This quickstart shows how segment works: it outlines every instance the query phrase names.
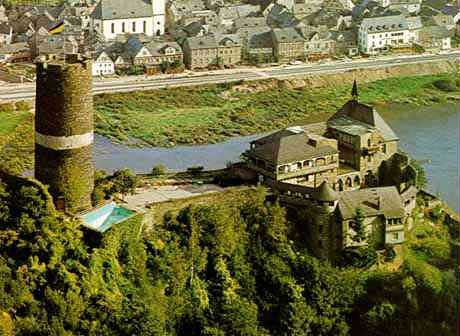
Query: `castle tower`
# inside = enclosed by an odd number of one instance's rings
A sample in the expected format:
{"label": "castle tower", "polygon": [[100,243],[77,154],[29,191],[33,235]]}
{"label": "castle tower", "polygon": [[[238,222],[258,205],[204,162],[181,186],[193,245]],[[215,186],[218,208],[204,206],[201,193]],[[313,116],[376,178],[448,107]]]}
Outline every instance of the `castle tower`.
{"label": "castle tower", "polygon": [[65,61],[41,61],[37,63],[36,107],[35,122],[35,177],[44,184],[49,185],[49,190],[59,208],[63,205],[66,211],[71,213],[91,208],[91,195],[94,185],[94,169],[92,153],[93,145],[93,111],[91,62],[78,55],[68,55]]}

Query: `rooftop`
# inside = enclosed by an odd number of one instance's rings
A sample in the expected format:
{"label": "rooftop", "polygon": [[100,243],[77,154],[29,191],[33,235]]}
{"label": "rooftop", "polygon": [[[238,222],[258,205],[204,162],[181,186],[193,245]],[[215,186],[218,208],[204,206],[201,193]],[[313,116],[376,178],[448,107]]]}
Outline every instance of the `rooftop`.
{"label": "rooftop", "polygon": [[388,218],[403,218],[405,213],[402,200],[395,186],[390,187],[385,187],[365,189],[350,191],[344,191],[339,193],[339,210],[343,219],[345,220],[354,218],[356,213],[356,209],[360,208],[362,210],[365,217],[369,217],[382,215]]}
{"label": "rooftop", "polygon": [[92,17],[98,19],[110,20],[115,19],[150,17],[152,14],[152,5],[151,1],[145,0],[101,0],[97,6],[92,14]]}
{"label": "rooftop", "polygon": [[337,149],[329,145],[319,143],[315,146],[311,144],[309,135],[301,130],[297,131],[293,129],[286,129],[274,133],[253,142],[256,147],[248,151],[251,155],[267,161],[277,165],[295,162],[326,155],[338,154]]}

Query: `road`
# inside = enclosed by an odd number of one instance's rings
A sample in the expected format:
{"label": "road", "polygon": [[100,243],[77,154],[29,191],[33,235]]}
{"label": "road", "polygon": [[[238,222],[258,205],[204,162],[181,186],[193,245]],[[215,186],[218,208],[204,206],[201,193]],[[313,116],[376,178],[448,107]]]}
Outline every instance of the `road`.
{"label": "road", "polygon": [[[292,77],[313,74],[338,73],[356,69],[367,69],[384,67],[407,64],[411,64],[429,62],[443,60],[451,60],[458,59],[460,55],[459,51],[444,54],[428,55],[402,56],[390,58],[382,58],[359,60],[355,61],[333,62],[323,64],[283,66],[272,68],[227,70],[193,75],[178,75],[165,78],[131,78],[101,81],[95,79],[93,90],[94,94],[136,91],[141,90],[151,90],[169,87],[188,86],[232,82],[243,80],[258,80],[270,78],[282,79]],[[26,100],[35,98],[35,83],[30,84],[14,85],[3,85],[0,89],[0,102],[19,100]]]}

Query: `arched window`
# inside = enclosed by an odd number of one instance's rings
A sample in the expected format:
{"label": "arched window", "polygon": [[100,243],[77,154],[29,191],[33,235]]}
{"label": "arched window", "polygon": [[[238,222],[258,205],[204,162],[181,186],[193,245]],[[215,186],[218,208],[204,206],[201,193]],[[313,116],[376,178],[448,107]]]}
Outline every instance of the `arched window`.
{"label": "arched window", "polygon": [[115,23],[112,23],[111,26],[111,33],[114,34],[115,32]]}
{"label": "arched window", "polygon": [[350,188],[352,187],[352,180],[349,176],[346,180],[346,186]]}
{"label": "arched window", "polygon": [[132,32],[136,32],[136,22],[134,22],[136,21],[132,22]]}
{"label": "arched window", "polygon": [[145,21],[143,21],[143,33],[146,33],[147,27],[147,22]]}
{"label": "arched window", "polygon": [[326,162],[324,158],[320,158],[316,160],[316,166],[320,166],[325,164]]}
{"label": "arched window", "polygon": [[340,181],[339,179],[338,184],[339,191],[343,191],[344,189],[343,181],[341,179]]}
{"label": "arched window", "polygon": [[367,143],[369,148],[370,146],[371,148],[371,139],[368,139]]}
{"label": "arched window", "polygon": [[360,186],[360,178],[359,176],[355,176],[354,181],[354,186]]}
{"label": "arched window", "polygon": [[122,31],[124,34],[125,30],[125,22],[122,22]]}

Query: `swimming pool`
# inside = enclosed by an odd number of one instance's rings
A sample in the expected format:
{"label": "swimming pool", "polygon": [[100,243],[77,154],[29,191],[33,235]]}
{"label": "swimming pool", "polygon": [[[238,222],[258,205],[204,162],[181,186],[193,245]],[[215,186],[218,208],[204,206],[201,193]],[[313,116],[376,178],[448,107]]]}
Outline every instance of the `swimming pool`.
{"label": "swimming pool", "polygon": [[126,220],[135,215],[135,211],[130,210],[117,205],[114,201],[110,203],[89,212],[81,216],[82,222],[83,220],[83,225],[91,229],[102,233],[108,230],[112,226],[116,224],[120,223]]}

